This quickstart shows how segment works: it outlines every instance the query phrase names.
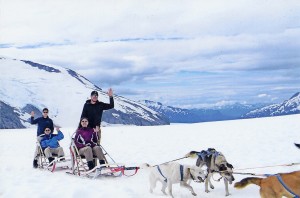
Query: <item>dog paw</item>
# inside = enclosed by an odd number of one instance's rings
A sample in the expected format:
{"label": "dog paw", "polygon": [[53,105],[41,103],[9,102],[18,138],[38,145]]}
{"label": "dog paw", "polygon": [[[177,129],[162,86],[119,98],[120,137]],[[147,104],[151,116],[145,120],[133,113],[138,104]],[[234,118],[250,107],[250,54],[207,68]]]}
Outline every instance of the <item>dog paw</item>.
{"label": "dog paw", "polygon": [[214,189],[214,186],[212,185],[209,187],[212,189]]}
{"label": "dog paw", "polygon": [[231,193],[226,193],[225,196],[229,196],[230,194]]}
{"label": "dog paw", "polygon": [[193,196],[197,196],[197,194],[196,193],[192,193]]}
{"label": "dog paw", "polygon": [[205,190],[206,194],[207,193],[211,192],[209,190]]}

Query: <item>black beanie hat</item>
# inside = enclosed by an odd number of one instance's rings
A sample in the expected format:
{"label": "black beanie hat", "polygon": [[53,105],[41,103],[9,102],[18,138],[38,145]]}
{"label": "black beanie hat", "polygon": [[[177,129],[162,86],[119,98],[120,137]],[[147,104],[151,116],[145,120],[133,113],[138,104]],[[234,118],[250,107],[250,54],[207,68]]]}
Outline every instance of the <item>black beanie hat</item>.
{"label": "black beanie hat", "polygon": [[97,95],[98,97],[98,92],[96,91],[92,91],[91,93],[91,97],[93,95]]}

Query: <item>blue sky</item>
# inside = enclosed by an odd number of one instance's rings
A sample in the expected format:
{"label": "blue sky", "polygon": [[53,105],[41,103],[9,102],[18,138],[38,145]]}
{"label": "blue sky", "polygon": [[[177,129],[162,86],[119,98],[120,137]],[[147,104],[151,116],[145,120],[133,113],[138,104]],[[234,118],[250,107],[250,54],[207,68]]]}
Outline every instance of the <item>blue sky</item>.
{"label": "blue sky", "polygon": [[159,101],[164,104],[182,107],[199,107],[220,104],[230,104],[235,102],[246,103],[256,103],[260,102],[271,103],[281,102],[300,90],[300,4],[298,0],[214,0],[210,1],[202,0],[193,1],[169,0],[135,0],[112,1],[92,0],[0,0],[0,55],[20,59],[25,59],[42,63],[58,65],[72,69],[86,77],[105,90],[112,86],[115,93],[133,100],[141,100],[145,99]]}

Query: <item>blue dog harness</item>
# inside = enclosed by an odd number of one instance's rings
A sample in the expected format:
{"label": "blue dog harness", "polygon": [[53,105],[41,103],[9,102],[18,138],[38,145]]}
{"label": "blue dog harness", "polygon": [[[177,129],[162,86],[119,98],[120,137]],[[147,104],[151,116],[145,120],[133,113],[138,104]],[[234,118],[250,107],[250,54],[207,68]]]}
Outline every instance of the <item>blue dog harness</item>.
{"label": "blue dog harness", "polygon": [[294,198],[299,198],[299,196],[292,191],[283,181],[280,175],[278,174],[274,175],[276,176],[278,180],[281,184],[288,192],[294,196]]}
{"label": "blue dog harness", "polygon": [[[183,165],[180,165],[180,179],[181,177],[180,181],[183,181]],[[163,174],[159,166],[157,166],[158,171],[165,180],[163,181],[167,183],[167,179]]]}

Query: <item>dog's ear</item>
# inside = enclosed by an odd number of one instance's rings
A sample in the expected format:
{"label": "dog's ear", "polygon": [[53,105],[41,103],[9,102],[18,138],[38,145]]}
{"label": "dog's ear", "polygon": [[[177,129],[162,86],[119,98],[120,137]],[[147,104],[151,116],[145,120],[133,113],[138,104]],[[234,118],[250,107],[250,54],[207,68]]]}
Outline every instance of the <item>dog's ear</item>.
{"label": "dog's ear", "polygon": [[231,168],[232,170],[234,168],[232,164],[228,163],[227,162],[227,167]]}
{"label": "dog's ear", "polygon": [[223,171],[227,170],[227,166],[226,168],[225,164],[221,164],[219,167],[220,172],[221,171]]}

